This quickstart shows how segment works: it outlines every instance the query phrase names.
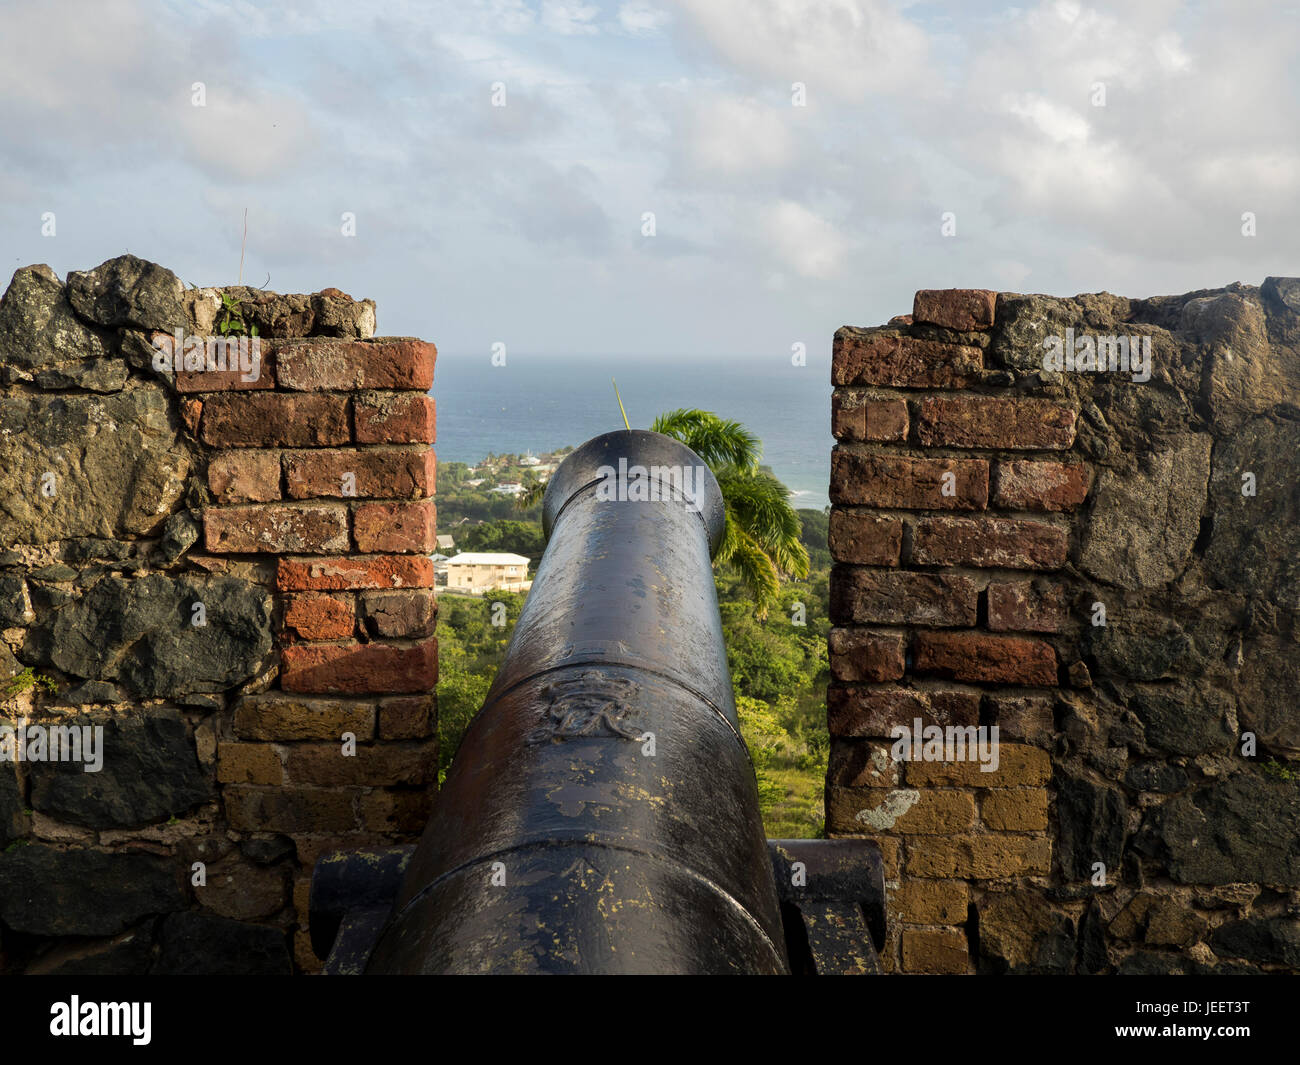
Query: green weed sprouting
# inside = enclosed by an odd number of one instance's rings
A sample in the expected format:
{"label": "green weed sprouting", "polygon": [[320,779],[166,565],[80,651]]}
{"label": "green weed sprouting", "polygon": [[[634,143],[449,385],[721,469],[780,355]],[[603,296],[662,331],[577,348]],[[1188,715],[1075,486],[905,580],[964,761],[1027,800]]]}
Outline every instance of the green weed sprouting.
{"label": "green weed sprouting", "polygon": [[0,701],[7,701],[25,692],[38,687],[52,693],[57,691],[57,682],[51,677],[41,674],[35,673],[31,667],[28,667],[0,686]]}
{"label": "green weed sprouting", "polygon": [[224,337],[229,335],[258,337],[258,327],[254,324],[250,326],[244,321],[241,302],[222,291],[221,296],[222,305],[216,323],[216,328],[219,334]]}
{"label": "green weed sprouting", "polygon": [[1274,759],[1262,764],[1260,768],[1267,775],[1275,779],[1291,783],[1300,783],[1300,771],[1293,769]]}

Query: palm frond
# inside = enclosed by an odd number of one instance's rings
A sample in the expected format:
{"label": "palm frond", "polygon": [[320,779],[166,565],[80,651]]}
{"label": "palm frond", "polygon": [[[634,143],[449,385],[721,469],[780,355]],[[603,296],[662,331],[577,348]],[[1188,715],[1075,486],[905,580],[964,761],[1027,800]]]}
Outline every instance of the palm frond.
{"label": "palm frond", "polygon": [[761,454],[761,441],[740,423],[720,418],[714,413],[697,409],[677,409],[657,417],[650,427],[652,431],[674,437],[688,446],[711,467],[729,465],[752,469],[756,467]]}

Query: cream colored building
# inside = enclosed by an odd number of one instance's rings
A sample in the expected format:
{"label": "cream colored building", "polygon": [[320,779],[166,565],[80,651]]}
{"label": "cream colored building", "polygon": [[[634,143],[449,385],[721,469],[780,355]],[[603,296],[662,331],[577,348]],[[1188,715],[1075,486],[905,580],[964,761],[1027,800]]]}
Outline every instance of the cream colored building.
{"label": "cream colored building", "polygon": [[446,560],[447,579],[446,590],[476,595],[493,590],[517,592],[526,591],[532,586],[528,576],[529,559],[515,554],[486,552],[463,552]]}

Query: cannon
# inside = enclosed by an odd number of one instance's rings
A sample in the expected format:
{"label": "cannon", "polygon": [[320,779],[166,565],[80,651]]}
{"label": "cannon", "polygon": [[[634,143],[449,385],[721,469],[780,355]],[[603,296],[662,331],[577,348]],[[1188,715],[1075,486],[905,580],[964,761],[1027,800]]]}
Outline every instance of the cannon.
{"label": "cannon", "polygon": [[546,549],[495,681],[459,748],[418,846],[329,855],[316,864],[310,905],[313,944],[329,972],[381,974],[484,973],[709,973],[874,972],[884,931],[884,888],[880,852],[870,840],[766,841],[753,768],[739,728],[710,563],[726,523],[722,494],[706,465],[681,442],[652,432],[624,431],[600,435],[573,452],[553,475],[542,502]]}

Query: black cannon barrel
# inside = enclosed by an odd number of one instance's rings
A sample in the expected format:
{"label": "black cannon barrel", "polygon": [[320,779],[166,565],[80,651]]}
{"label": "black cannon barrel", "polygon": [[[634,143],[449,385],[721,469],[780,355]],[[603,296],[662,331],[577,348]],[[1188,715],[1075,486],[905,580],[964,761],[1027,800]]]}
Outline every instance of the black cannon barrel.
{"label": "black cannon barrel", "polygon": [[695,453],[671,438],[645,431],[621,431],[593,438],[568,457],[553,476],[543,500],[547,546],[501,667],[482,709],[468,728],[366,971],[372,973],[786,973],[788,965],[780,913],[749,754],[740,736],[710,567],[725,521],[718,483]]}

